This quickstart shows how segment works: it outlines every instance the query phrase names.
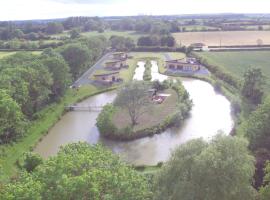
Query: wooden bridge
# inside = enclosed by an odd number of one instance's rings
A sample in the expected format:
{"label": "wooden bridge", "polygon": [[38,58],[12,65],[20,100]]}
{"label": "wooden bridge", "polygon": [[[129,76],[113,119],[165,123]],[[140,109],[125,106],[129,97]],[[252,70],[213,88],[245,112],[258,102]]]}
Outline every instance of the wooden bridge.
{"label": "wooden bridge", "polygon": [[83,111],[94,112],[98,112],[102,110],[103,106],[90,105],[84,104],[72,104],[74,105],[70,105],[65,107],[67,109],[65,110],[72,111]]}

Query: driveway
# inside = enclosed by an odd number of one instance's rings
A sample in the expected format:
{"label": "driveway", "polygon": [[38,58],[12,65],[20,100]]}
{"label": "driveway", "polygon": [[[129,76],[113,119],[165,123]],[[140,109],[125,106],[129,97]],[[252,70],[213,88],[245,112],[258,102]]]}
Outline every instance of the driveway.
{"label": "driveway", "polygon": [[78,80],[74,82],[72,86],[75,87],[79,87],[81,85],[91,84],[93,81],[88,78],[97,70],[102,69],[104,68],[103,63],[110,58],[111,54],[112,53],[107,53],[85,72]]}

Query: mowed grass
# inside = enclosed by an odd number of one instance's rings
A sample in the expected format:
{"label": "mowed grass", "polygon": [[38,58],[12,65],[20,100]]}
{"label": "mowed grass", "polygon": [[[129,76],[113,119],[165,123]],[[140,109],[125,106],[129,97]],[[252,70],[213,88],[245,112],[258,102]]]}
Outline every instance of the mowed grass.
{"label": "mowed grass", "polygon": [[174,33],[173,35],[175,38],[178,44],[187,45],[194,43],[202,42],[209,46],[211,45],[215,46],[224,45],[222,46],[231,45],[257,45],[257,40],[260,39],[263,41],[263,44],[270,44],[270,32],[268,31],[219,31],[217,32],[190,32]]}
{"label": "mowed grass", "polygon": [[[138,124],[133,128],[134,131],[138,131],[147,128],[152,127],[159,124],[164,121],[165,118],[173,113],[176,109],[177,99],[177,95],[175,91],[171,89],[169,89],[162,92],[171,94],[171,96],[166,98],[164,102],[160,104],[153,103],[151,106],[147,106],[147,112],[140,116],[138,120]],[[117,127],[118,128],[124,128],[131,125],[131,121],[127,110],[125,109],[121,109],[119,108],[116,113],[115,113],[113,118],[113,122]]]}
{"label": "mowed grass", "polygon": [[234,75],[239,77],[239,79],[242,79],[245,72],[249,67],[260,67],[263,73],[265,77],[266,76],[267,85],[266,89],[270,94],[270,51],[240,51],[238,52],[208,52],[196,53],[200,56],[204,58],[208,61],[209,64],[221,67],[229,72]]}
{"label": "mowed grass", "polygon": [[[0,59],[4,58],[5,57],[10,56],[18,52],[19,51],[0,51]],[[31,51],[32,54],[39,55],[43,52],[41,51]]]}

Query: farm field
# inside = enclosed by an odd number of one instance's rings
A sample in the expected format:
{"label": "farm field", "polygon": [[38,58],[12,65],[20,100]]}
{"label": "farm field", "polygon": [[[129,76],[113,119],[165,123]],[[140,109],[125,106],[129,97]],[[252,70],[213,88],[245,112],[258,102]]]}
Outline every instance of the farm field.
{"label": "farm field", "polygon": [[241,51],[239,52],[208,52],[196,53],[200,56],[204,58],[208,61],[209,64],[215,65],[221,67],[235,75],[241,78],[248,67],[257,67],[261,68],[263,73],[267,78],[267,83],[268,87],[267,89],[270,93],[270,58],[269,60],[270,55],[270,51]]}
{"label": "farm field", "polygon": [[175,38],[178,44],[185,45],[189,45],[193,43],[197,43],[200,42],[204,43],[209,46],[216,46],[223,45],[221,46],[236,45],[257,45],[257,40],[260,39],[262,40],[263,44],[270,44],[270,32],[268,31],[221,31],[219,32],[194,32],[174,33],[173,35]]}

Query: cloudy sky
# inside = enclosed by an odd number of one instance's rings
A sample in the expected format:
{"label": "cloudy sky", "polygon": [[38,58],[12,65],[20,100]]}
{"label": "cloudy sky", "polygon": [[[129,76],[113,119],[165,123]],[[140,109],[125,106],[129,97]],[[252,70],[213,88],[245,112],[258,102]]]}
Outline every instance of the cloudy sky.
{"label": "cloudy sky", "polygon": [[209,13],[270,13],[270,0],[1,0],[0,13],[0,21],[7,20],[43,19],[56,18],[61,18],[71,16],[114,16],[137,15],[143,14],[152,15],[190,14]]}

